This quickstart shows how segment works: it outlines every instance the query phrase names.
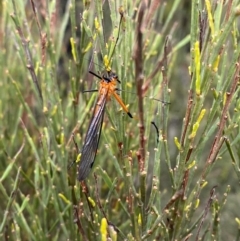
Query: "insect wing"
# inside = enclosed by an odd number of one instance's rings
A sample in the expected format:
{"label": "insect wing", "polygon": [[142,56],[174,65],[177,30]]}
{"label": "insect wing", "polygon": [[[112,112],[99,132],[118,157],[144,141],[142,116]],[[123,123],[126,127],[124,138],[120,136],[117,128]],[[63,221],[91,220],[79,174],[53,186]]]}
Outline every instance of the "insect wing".
{"label": "insect wing", "polygon": [[86,135],[85,142],[82,149],[81,157],[79,166],[78,171],[78,180],[81,181],[85,179],[88,175],[92,168],[95,158],[101,133],[102,123],[103,123],[104,111],[106,103],[106,96],[100,96],[101,100],[101,101],[98,100],[94,110],[94,114],[93,116]]}

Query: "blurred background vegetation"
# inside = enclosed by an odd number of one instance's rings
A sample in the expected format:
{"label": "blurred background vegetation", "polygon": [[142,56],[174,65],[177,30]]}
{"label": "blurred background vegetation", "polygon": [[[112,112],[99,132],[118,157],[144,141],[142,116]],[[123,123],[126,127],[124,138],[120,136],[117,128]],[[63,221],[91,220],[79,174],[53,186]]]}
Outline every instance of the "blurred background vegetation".
{"label": "blurred background vegetation", "polygon": [[[118,1],[106,0],[82,1],[0,0],[0,66],[1,72],[0,87],[0,184],[1,206],[0,240],[240,240],[239,188],[240,174],[239,161],[240,157],[239,100],[239,27],[240,1],[183,0],[167,1]],[[130,119],[121,109],[114,99],[107,103],[101,138],[93,170],[84,182],[77,182],[77,163],[73,163],[81,150],[98,93],[83,93],[83,90],[97,89],[99,80],[89,74],[89,70],[101,75],[105,72],[103,60],[104,55],[112,56],[111,66],[121,81],[119,94],[135,118]],[[119,7],[124,9],[124,20],[119,30]],[[79,149],[77,151],[72,138],[73,134]],[[119,31],[119,40],[115,46]]]}

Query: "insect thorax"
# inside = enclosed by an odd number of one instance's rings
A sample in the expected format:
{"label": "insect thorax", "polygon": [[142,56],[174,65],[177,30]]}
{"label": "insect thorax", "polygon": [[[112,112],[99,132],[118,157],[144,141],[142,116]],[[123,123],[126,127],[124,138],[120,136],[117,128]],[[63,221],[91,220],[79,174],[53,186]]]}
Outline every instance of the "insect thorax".
{"label": "insect thorax", "polygon": [[105,82],[109,83],[114,81],[117,82],[115,81],[119,82],[118,77],[119,76],[115,75],[117,74],[111,71],[108,71],[106,75],[105,73],[102,77]]}

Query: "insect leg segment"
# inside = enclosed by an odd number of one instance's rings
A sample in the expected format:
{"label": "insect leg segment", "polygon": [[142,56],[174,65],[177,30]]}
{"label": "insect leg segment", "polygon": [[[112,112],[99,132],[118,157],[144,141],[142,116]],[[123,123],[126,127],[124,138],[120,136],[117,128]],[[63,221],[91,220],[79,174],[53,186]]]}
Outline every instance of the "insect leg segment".
{"label": "insect leg segment", "polygon": [[89,69],[89,73],[93,75],[99,79],[102,80],[102,77],[99,75],[90,70]]}
{"label": "insect leg segment", "polygon": [[130,118],[133,118],[132,114],[128,111],[128,109],[125,104],[124,104],[122,100],[119,96],[114,90],[112,93],[115,98],[123,109],[128,115]]}
{"label": "insect leg segment", "polygon": [[159,143],[159,136],[160,136],[158,127],[157,126],[153,120],[151,123],[155,128],[157,133],[157,143]]}
{"label": "insect leg segment", "polygon": [[83,93],[87,93],[98,92],[97,88],[96,90],[84,90]]}

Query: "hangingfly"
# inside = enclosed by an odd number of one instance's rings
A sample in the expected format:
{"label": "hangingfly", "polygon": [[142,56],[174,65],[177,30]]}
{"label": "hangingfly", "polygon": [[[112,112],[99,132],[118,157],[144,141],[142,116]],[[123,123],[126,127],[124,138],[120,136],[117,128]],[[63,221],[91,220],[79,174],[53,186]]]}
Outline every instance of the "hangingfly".
{"label": "hangingfly", "polygon": [[108,76],[101,77],[98,75],[90,71],[90,73],[100,79],[97,103],[96,103],[93,114],[86,136],[84,144],[82,149],[79,167],[78,168],[78,180],[81,181],[87,177],[93,166],[96,154],[101,133],[102,125],[104,116],[105,108],[107,102],[112,96],[116,99],[123,109],[128,115],[129,117],[133,118],[127,107],[117,93],[116,93],[118,78],[116,74],[110,71],[108,72]]}

